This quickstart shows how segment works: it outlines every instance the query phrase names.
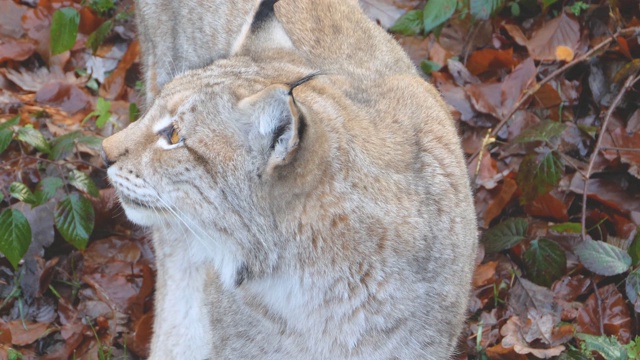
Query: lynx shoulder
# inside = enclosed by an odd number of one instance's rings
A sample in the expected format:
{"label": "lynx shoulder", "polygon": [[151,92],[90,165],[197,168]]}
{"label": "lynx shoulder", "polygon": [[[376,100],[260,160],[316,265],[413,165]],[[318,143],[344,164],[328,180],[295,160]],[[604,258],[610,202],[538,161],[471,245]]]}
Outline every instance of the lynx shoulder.
{"label": "lynx shoulder", "polygon": [[[421,79],[400,47],[384,31],[365,18],[354,0],[284,0],[259,2],[234,15],[243,26],[222,43],[228,45],[223,56],[207,66],[186,71],[159,86],[144,117],[103,142],[110,177],[129,219],[152,230],[158,270],[151,359],[392,359],[450,359],[464,322],[477,242],[475,214],[460,143],[453,122],[437,91]],[[209,1],[212,17],[221,2]],[[143,37],[154,29],[140,28]],[[210,26],[193,22],[192,27]]]}

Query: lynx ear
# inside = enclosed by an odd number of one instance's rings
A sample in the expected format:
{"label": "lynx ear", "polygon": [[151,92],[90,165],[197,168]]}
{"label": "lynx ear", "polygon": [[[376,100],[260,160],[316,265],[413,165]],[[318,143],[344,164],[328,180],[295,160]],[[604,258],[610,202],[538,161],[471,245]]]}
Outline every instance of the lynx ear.
{"label": "lynx ear", "polygon": [[289,163],[295,155],[298,149],[303,125],[300,113],[290,92],[290,88],[284,85],[272,85],[254,95],[240,101],[239,108],[250,119],[249,140],[251,148],[258,153],[260,158],[266,159],[262,173],[270,174],[277,167]]}
{"label": "lynx ear", "polygon": [[274,5],[279,0],[262,0],[259,3],[250,26],[244,29],[231,50],[233,55],[249,55],[261,52],[268,49],[279,48],[294,48],[291,40],[275,15]]}

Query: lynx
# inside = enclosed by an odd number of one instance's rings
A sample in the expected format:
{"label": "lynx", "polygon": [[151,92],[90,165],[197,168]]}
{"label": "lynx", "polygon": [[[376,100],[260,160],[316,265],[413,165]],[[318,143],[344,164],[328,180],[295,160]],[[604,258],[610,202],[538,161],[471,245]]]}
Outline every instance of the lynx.
{"label": "lynx", "polygon": [[[179,2],[139,0],[138,4],[148,87],[148,108],[144,117],[102,142],[109,177],[130,220],[151,230],[157,262],[154,331],[149,358],[153,359],[450,359],[464,323],[477,242],[475,214],[466,170],[455,125],[437,91],[419,76],[407,56],[388,34],[365,17],[354,0],[288,0],[256,2],[195,1]],[[196,14],[186,11],[196,5],[204,10]],[[153,20],[153,8],[165,18]]]}

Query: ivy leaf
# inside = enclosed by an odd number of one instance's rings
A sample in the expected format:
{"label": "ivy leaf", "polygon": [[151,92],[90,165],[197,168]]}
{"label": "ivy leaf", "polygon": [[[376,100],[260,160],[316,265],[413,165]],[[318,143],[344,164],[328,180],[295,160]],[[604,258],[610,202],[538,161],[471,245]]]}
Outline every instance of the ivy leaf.
{"label": "ivy leaf", "polygon": [[74,148],[77,139],[82,135],[80,131],[76,131],[54,138],[51,142],[52,147],[50,152],[49,158],[53,160],[58,160],[66,158],[70,155]]}
{"label": "ivy leaf", "polygon": [[51,22],[50,36],[51,42],[51,51],[53,55],[56,55],[71,49],[75,45],[80,19],[80,14],[73,8],[68,7],[56,10],[53,15]]}
{"label": "ivy leaf", "polygon": [[425,6],[423,12],[423,18],[424,34],[428,33],[449,19],[453,14],[457,5],[457,0],[429,0]]}
{"label": "ivy leaf", "polygon": [[522,191],[522,195],[520,199],[521,203],[525,204],[550,191],[558,184],[561,179],[564,172],[564,165],[557,153],[547,149],[547,154],[531,154],[525,157],[520,165],[519,172],[517,176],[517,182],[519,187]]}
{"label": "ivy leaf", "polygon": [[69,174],[68,181],[71,185],[75,187],[79,190],[88,194],[94,197],[99,197],[99,191],[93,180],[89,176],[83,172],[76,170],[72,170]]}
{"label": "ivy leaf", "polygon": [[57,177],[46,177],[40,181],[34,194],[37,199],[38,204],[42,204],[47,202],[54,196],[58,189],[65,185],[62,179]]}
{"label": "ivy leaf", "polygon": [[526,129],[521,132],[521,134],[514,139],[514,143],[526,143],[535,141],[539,141],[548,142],[555,137],[559,136],[565,130],[566,126],[562,123],[549,120],[545,120]]}
{"label": "ivy leaf", "polygon": [[107,36],[111,31],[113,27],[113,21],[108,20],[103,23],[92,33],[91,33],[87,39],[87,46],[93,50],[91,51],[95,54],[99,46],[103,43]]}
{"label": "ivy leaf", "polygon": [[510,218],[488,230],[483,237],[483,244],[487,253],[493,253],[508,249],[514,246],[525,239],[528,227],[528,222],[522,218]]}
{"label": "ivy leaf", "polygon": [[623,250],[617,247],[602,241],[598,241],[587,239],[575,248],[575,252],[578,256],[582,264],[589,270],[597,274],[605,276],[613,276],[624,272],[628,270],[631,264],[631,257]]}
{"label": "ivy leaf", "polygon": [[406,35],[414,35],[420,32],[423,28],[423,10],[411,10],[403,15],[396,21],[394,25],[389,28],[389,31]]}
{"label": "ivy leaf", "polygon": [[492,14],[493,14],[504,4],[505,0],[470,0],[470,12],[473,17],[477,20],[488,20]]}
{"label": "ivy leaf", "polygon": [[25,184],[18,182],[13,182],[10,186],[9,190],[12,197],[29,204],[33,205],[37,204],[37,199],[31,191]]}
{"label": "ivy leaf", "polygon": [[16,270],[18,264],[27,251],[31,242],[31,228],[25,216],[20,211],[13,209],[6,209],[0,216],[0,250]]}
{"label": "ivy leaf", "polygon": [[65,240],[74,246],[79,249],[85,249],[90,235],[93,230],[95,217],[94,210],[90,201],[78,193],[74,192],[67,196],[58,203],[56,209],[54,219],[56,227]]}
{"label": "ivy leaf", "polygon": [[40,131],[30,126],[25,126],[25,127],[18,129],[18,134],[17,138],[22,141],[32,146],[42,153],[49,154],[51,150],[49,144]]}
{"label": "ivy leaf", "polygon": [[530,247],[525,251],[523,255],[526,271],[532,281],[540,285],[548,287],[556,280],[562,277],[566,272],[566,255],[562,247],[555,242],[547,239],[542,238],[531,242]]}

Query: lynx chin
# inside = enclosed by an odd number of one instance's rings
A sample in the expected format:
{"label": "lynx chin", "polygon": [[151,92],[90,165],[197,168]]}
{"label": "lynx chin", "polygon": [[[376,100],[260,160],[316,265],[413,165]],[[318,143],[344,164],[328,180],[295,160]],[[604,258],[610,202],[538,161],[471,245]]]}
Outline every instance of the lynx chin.
{"label": "lynx chin", "polygon": [[384,30],[368,20],[354,0],[213,1],[137,0],[137,11],[147,86],[147,110],[144,117],[102,142],[109,177],[130,220],[151,230],[157,261],[154,331],[150,359],[451,359],[464,322],[477,244],[475,213],[463,156],[454,123],[438,92],[421,78],[404,52]]}

